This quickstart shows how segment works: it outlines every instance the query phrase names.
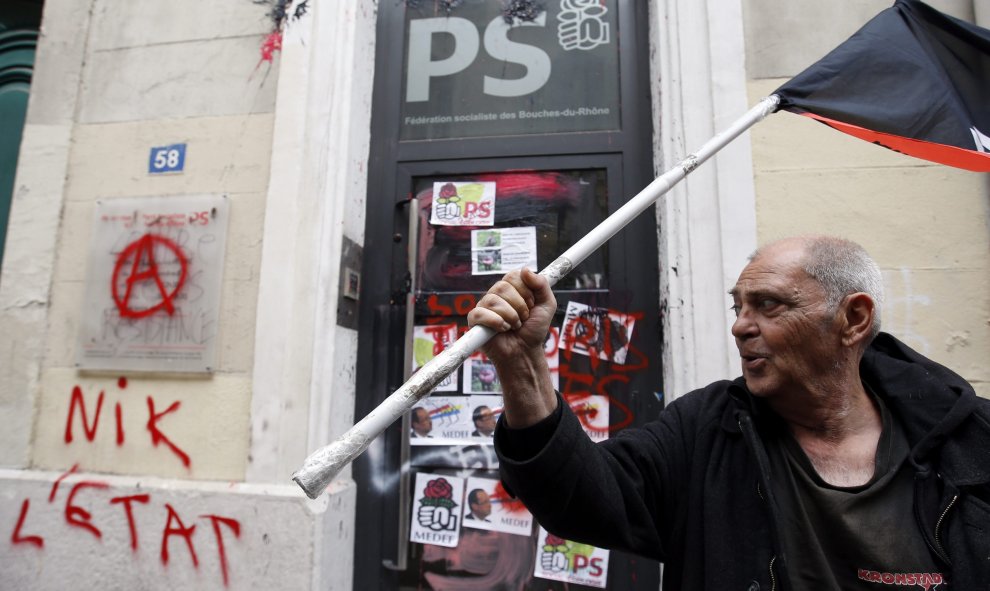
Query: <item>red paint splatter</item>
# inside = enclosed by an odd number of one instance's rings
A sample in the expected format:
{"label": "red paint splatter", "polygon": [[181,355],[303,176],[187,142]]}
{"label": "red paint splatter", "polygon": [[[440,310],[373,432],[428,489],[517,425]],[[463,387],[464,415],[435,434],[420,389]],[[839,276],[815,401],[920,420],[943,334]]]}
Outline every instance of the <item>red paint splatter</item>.
{"label": "red paint splatter", "polygon": [[44,544],[44,540],[40,536],[34,535],[30,535],[22,536],[21,533],[23,525],[26,519],[30,504],[30,500],[26,499],[23,502],[19,517],[11,537],[11,545],[24,544],[30,544],[34,545],[38,548],[43,548]]}
{"label": "red paint splatter", "polygon": [[491,501],[500,503],[506,512],[511,513],[519,513],[528,511],[522,501],[511,496],[505,489],[501,481],[498,481],[491,497]]}
{"label": "red paint splatter", "polygon": [[136,552],[138,548],[138,539],[132,509],[132,502],[135,501],[146,504],[150,501],[150,494],[137,494],[135,495],[123,496],[110,499],[110,504],[123,504],[125,511],[128,523],[130,535],[132,551]]}
{"label": "red paint splatter", "polygon": [[237,520],[216,515],[202,515],[199,517],[209,518],[217,541],[220,562],[224,586],[228,586],[228,567],[222,533],[220,527],[221,523],[231,529],[236,537],[240,538],[240,524]]}
{"label": "red paint splatter", "polygon": [[[161,560],[163,565],[167,564],[169,560],[168,541],[169,536],[174,535],[181,535],[185,540],[186,544],[191,556],[194,568],[198,568],[198,561],[192,540],[192,536],[196,526],[185,527],[179,516],[170,504],[164,503],[168,512],[167,521],[163,533],[161,548]],[[173,518],[178,525],[177,527],[172,527]]]}
{"label": "red paint splatter", "polygon": [[275,52],[282,49],[282,31],[274,31],[264,38],[261,48],[261,59],[258,65],[265,61],[269,62],[273,62]]}
{"label": "red paint splatter", "polygon": [[118,387],[121,389],[126,389],[128,384],[128,379],[124,376],[122,376],[118,378]]}
{"label": "red paint splatter", "polygon": [[186,468],[190,468],[191,462],[189,456],[158,429],[157,422],[165,415],[177,410],[181,406],[181,401],[175,401],[165,410],[160,413],[155,413],[154,401],[151,396],[147,396],[147,401],[149,412],[149,419],[147,423],[147,428],[151,436],[152,443],[156,448],[160,443],[164,443],[174,454],[178,456],[182,463]]}
{"label": "red paint splatter", "polygon": [[110,487],[107,483],[94,481],[82,481],[75,484],[70,493],[67,499],[64,513],[66,521],[69,525],[82,528],[88,531],[98,538],[102,537],[102,532],[91,523],[91,514],[83,508],[73,504],[73,501],[77,492],[84,488],[91,488],[106,489]]}
{"label": "red paint splatter", "polygon": [[[111,288],[113,299],[116,304],[121,317],[135,319],[143,318],[163,309],[170,315],[175,311],[173,303],[176,296],[183,286],[188,274],[188,263],[179,246],[169,239],[158,235],[147,234],[127,246],[118,256],[112,277]],[[168,291],[158,271],[158,263],[154,254],[156,245],[172,252],[181,269],[173,290]],[[153,281],[158,290],[161,300],[160,302],[143,310],[134,310],[130,304],[134,286],[149,280]],[[122,297],[119,291],[121,280],[121,272],[130,260],[130,275],[125,279],[126,289]]]}

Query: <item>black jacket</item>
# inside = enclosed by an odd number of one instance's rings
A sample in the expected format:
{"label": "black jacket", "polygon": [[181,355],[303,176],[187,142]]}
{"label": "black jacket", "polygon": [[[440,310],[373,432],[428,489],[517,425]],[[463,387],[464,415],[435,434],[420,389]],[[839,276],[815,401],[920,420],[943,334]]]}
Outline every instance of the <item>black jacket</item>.
{"label": "black jacket", "polygon": [[[506,457],[513,435],[499,422],[495,438],[504,485],[521,499],[545,528],[560,536],[607,548],[620,549],[663,561],[665,588],[680,590],[791,589],[786,577],[786,556],[781,552],[768,458],[759,433],[770,424],[769,410],[747,391],[743,379],[717,382],[675,400],[653,421],[642,428],[624,430],[610,440],[594,445],[564,403],[550,442],[526,456]],[[912,447],[909,460],[915,472],[915,516],[934,555],[943,566],[952,589],[983,589],[990,583],[990,402],[976,396],[971,386],[954,372],[921,356],[891,336],[880,333],[861,362],[861,374],[901,424]]]}

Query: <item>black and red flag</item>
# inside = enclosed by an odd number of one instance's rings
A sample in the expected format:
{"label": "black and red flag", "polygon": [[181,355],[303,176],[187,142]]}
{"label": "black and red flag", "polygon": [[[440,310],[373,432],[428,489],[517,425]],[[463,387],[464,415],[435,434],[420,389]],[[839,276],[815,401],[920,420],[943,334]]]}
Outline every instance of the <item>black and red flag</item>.
{"label": "black and red flag", "polygon": [[840,46],[774,92],[781,98],[780,108],[815,119],[858,138],[916,157],[972,171],[990,172],[990,31],[944,14],[917,0],[897,0],[893,6],[880,13]]}

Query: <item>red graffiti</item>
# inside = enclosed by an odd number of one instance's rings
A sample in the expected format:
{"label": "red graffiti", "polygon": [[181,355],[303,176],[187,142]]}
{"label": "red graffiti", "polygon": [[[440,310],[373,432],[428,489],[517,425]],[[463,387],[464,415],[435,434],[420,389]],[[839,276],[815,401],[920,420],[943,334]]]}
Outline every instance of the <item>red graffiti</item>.
{"label": "red graffiti", "polygon": [[[631,381],[630,374],[649,368],[649,359],[632,342],[621,327],[615,327],[607,315],[593,309],[590,314],[598,318],[579,317],[567,327],[563,340],[570,345],[566,348],[561,348],[563,358],[559,370],[562,397],[572,406],[583,426],[590,432],[615,432],[632,424],[634,416],[627,406],[610,393],[610,389],[627,385]],[[612,410],[611,423],[608,427],[597,427],[590,422],[598,414],[592,410],[585,399],[594,395],[606,397]],[[588,356],[580,356],[589,361],[590,372],[582,372],[571,369],[576,349],[588,351]],[[626,348],[625,364],[613,363],[598,357],[598,352],[603,352],[608,359],[612,359],[619,348]],[[642,319],[644,314],[641,312],[626,314],[637,321]],[[607,362],[609,373],[603,373]]]}
{"label": "red graffiti", "polygon": [[92,427],[90,427],[85,406],[81,388],[77,385],[73,389],[71,397],[64,437],[65,444],[73,442],[72,421],[75,411],[78,406],[82,421],[85,435],[88,441],[92,442],[95,436],[104,399],[104,391],[100,392],[97,403],[96,410],[94,415]]}
{"label": "red graffiti", "polygon": [[[91,442],[95,440],[98,430],[99,420],[104,400],[105,391],[100,391],[90,426],[85,397],[80,387],[77,385],[73,387],[64,434],[64,440],[67,445],[74,441],[73,429],[74,419],[78,410],[86,439]],[[146,426],[152,445],[157,447],[162,443],[181,461],[184,467],[190,468],[191,460],[188,454],[168,437],[159,427],[159,423],[164,416],[176,411],[180,408],[182,402],[176,401],[163,411],[155,412],[155,401],[151,396],[147,396],[148,418]],[[119,401],[114,403],[116,433],[115,442],[118,447],[122,447],[125,442],[125,433],[123,427],[123,409]],[[127,384],[126,378],[121,377],[118,381],[118,385],[123,389]]]}
{"label": "red graffiti", "polygon": [[138,539],[135,522],[133,516],[132,502],[135,501],[145,504],[149,503],[150,495],[146,494],[137,494],[135,495],[123,496],[110,499],[110,504],[123,504],[128,523],[132,551],[136,552],[138,548]]}
{"label": "red graffiti", "polygon": [[73,504],[73,501],[77,493],[84,488],[108,489],[109,485],[103,482],[91,481],[80,481],[74,485],[67,499],[65,507],[65,519],[68,524],[75,527],[79,527],[88,531],[98,538],[102,538],[102,532],[91,523],[92,515],[83,508]]}
{"label": "red graffiti", "polygon": [[160,431],[157,426],[157,422],[165,415],[177,410],[181,405],[180,401],[175,401],[166,410],[156,414],[152,397],[148,396],[147,401],[149,412],[149,419],[146,427],[151,435],[152,444],[156,447],[163,442],[172,452],[178,456],[185,467],[189,469],[191,462],[189,456]]}
{"label": "red graffiti", "polygon": [[[188,261],[182,252],[180,247],[171,240],[162,236],[151,234],[146,234],[130,244],[118,256],[112,276],[111,291],[121,317],[135,319],[143,318],[163,309],[171,316],[175,311],[174,300],[184,284],[188,273]],[[155,246],[162,248],[171,253],[179,267],[179,276],[172,291],[168,290],[159,271],[159,265],[155,255]],[[149,281],[153,281],[158,290],[159,302],[142,310],[136,310],[130,307],[135,285]],[[130,262],[130,273],[124,278],[120,274]],[[123,295],[120,294],[120,283],[127,285]]]}
{"label": "red graffiti", "polygon": [[[161,546],[161,560],[163,565],[167,565],[169,560],[168,539],[170,535],[179,535],[184,538],[191,557],[194,568],[198,568],[198,560],[192,540],[192,536],[196,527],[195,525],[186,527],[179,516],[170,504],[165,503],[165,507],[168,511],[168,515],[165,527],[163,532]],[[178,524],[178,527],[174,528],[172,526],[173,517]]]}
{"label": "red graffiti", "polygon": [[120,448],[123,444],[125,438],[122,423],[122,410],[120,402],[115,402],[116,436],[116,445]]}
{"label": "red graffiti", "polygon": [[458,315],[466,315],[477,305],[477,297],[473,294],[460,294],[454,300],[454,308]]}
{"label": "red graffiti", "polygon": [[435,356],[440,354],[444,349],[452,344],[448,335],[453,325],[449,324],[443,325],[433,325],[427,326],[423,329],[425,333],[431,336],[433,340],[433,355]]}
{"label": "red graffiti", "polygon": [[[166,518],[162,532],[160,557],[163,565],[167,566],[169,562],[169,538],[174,535],[183,538],[194,568],[198,568],[199,562],[194,543],[195,524],[186,525],[175,508],[170,503],[164,503]],[[86,488],[104,490],[110,488],[106,482],[82,480],[73,484],[72,488],[65,501],[64,518],[67,525],[84,529],[98,539],[102,539],[102,531],[93,521],[92,513],[75,503],[76,494]],[[230,568],[221,524],[231,531],[236,539],[241,538],[241,523],[236,519],[221,515],[208,514],[197,516],[210,522],[217,545],[218,560],[224,586],[229,586]],[[132,551],[137,552],[139,545],[139,534],[133,511],[133,503],[151,504],[151,494],[139,493],[109,498],[109,505],[123,505],[127,520]],[[10,537],[11,545],[32,545],[40,550],[44,549],[44,539],[41,535],[24,533],[30,508],[30,499],[23,499],[19,516]],[[61,483],[78,469],[76,465],[55,479],[48,502],[53,502]]]}
{"label": "red graffiti", "polygon": [[72,466],[69,470],[58,477],[54,482],[49,495],[48,502],[53,503],[58,489],[62,481],[70,475],[76,472],[78,468],[78,463]]}
{"label": "red graffiti", "polygon": [[200,515],[201,518],[206,518],[210,519],[217,543],[223,581],[225,588],[228,584],[228,570],[225,550],[222,533],[220,529],[220,523],[231,529],[236,537],[240,538],[240,524],[236,520],[215,515]]}
{"label": "red graffiti", "polygon": [[24,499],[19,517],[11,537],[11,545],[24,544],[32,544],[39,548],[43,548],[44,542],[40,536],[32,535],[22,536],[21,533],[23,525],[28,513],[30,502],[28,499]]}

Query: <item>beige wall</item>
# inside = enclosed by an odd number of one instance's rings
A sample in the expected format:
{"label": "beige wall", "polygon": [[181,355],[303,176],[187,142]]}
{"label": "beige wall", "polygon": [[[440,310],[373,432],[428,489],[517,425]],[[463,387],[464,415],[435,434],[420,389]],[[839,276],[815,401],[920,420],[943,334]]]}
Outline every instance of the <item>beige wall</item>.
{"label": "beige wall", "polygon": [[[60,37],[43,37],[39,52],[37,93],[33,92],[26,135],[48,118],[65,125],[69,134],[65,170],[46,172],[65,177],[60,196],[61,217],[54,249],[49,306],[33,409],[20,418],[33,426],[28,464],[35,469],[63,470],[78,462],[82,470],[200,480],[243,480],[248,460],[255,314],[261,261],[261,244],[271,153],[277,68],[258,63],[261,40],[270,27],[263,5],[225,2],[117,3],[76,0],[53,0],[46,5],[44,32],[73,31],[79,43],[73,53],[62,52]],[[198,195],[227,194],[231,205],[222,282],[215,372],[197,379],[164,374],[86,374],[75,370],[76,342],[82,307],[95,203],[125,197]],[[146,171],[151,146],[187,143],[185,171],[176,175],[152,176]],[[96,434],[88,440],[79,409],[70,425],[68,419],[72,391],[77,388],[82,392],[90,426],[96,421],[98,395],[105,394]],[[178,402],[179,406],[149,427],[151,398],[156,415]],[[119,402],[124,442],[118,443],[115,412]],[[73,70],[78,78],[51,79],[46,73]],[[12,224],[23,225],[32,204],[27,204]],[[155,434],[155,428],[175,446],[176,452]],[[31,178],[20,179],[30,188]],[[74,436],[66,441],[70,426]]]}
{"label": "beige wall", "polygon": [[[233,588],[351,589],[356,486],[348,477],[336,480],[322,498],[310,502],[288,476],[306,454],[351,421],[356,331],[335,330],[337,270],[343,233],[361,242],[364,202],[375,23],[374,3],[316,3],[305,18],[294,21],[273,64],[260,62],[260,46],[271,28],[267,5],[240,0],[119,3],[108,0],[46,0],[0,286],[0,414],[11,427],[0,430],[0,518],[10,543],[0,544],[1,588],[62,589],[68,580],[83,588],[202,589]],[[213,372],[201,376],[132,372],[82,372],[75,367],[79,325],[87,313],[83,306],[96,203],[134,197],[164,198],[225,194],[229,206]],[[181,174],[149,176],[150,147],[186,143],[185,169]],[[182,540],[170,539],[171,562],[159,552],[178,526],[187,528]],[[125,515],[119,497],[141,497]],[[223,518],[224,555],[213,518]],[[29,541],[11,534],[21,526]],[[80,518],[96,529],[80,530]]]}
{"label": "beige wall", "polygon": [[[968,379],[982,396],[990,396],[990,250],[990,181],[987,176],[917,160],[858,140],[803,117],[779,112],[751,130],[757,197],[757,230],[759,242],[797,233],[824,233],[841,235],[861,243],[876,258],[884,274],[887,301],[883,319],[884,328],[920,352],[944,364]],[[762,0],[749,0],[747,23],[749,94],[751,104],[770,93],[850,35],[866,17],[890,5],[886,2],[827,2],[828,13],[859,16],[863,18],[821,19],[812,12],[785,9],[785,19],[757,19],[772,8]],[[969,0],[945,0],[931,5],[961,18],[973,20],[973,7]],[[816,31],[811,36],[793,31]]]}

